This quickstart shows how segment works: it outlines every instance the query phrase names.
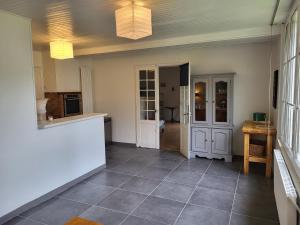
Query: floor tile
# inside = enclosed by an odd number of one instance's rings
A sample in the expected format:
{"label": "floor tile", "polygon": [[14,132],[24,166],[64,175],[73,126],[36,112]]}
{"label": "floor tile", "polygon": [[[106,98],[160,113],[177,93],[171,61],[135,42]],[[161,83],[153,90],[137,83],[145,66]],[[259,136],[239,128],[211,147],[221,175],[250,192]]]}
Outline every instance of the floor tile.
{"label": "floor tile", "polygon": [[158,221],[152,221],[141,218],[140,218],[133,216],[129,216],[122,225],[165,225],[165,224],[157,222]]}
{"label": "floor tile", "polygon": [[135,193],[121,190],[116,190],[105,199],[99,203],[97,204],[105,208],[121,211],[127,213],[129,213],[139,205],[147,196],[142,194]]}
{"label": "floor tile", "polygon": [[99,207],[93,206],[86,211],[80,215],[80,217],[103,224],[104,225],[118,225],[125,219],[127,215],[122,213],[117,212],[106,209],[104,209]]}
{"label": "floor tile", "polygon": [[137,177],[133,177],[133,178],[129,180],[120,187],[122,189],[130,191],[135,192],[146,194],[148,195],[149,194],[158,186],[161,181],[159,180],[154,180],[143,178]]}
{"label": "floor tile", "polygon": [[93,184],[94,183],[82,183],[74,187],[61,194],[60,197],[76,201],[93,205],[97,204],[99,202],[105,198],[111,193],[112,193],[114,189],[115,188],[106,186]]}
{"label": "floor tile", "polygon": [[161,159],[154,160],[150,166],[155,167],[169,169],[171,170],[178,166],[181,162],[182,161],[176,160],[163,159],[159,158]]}
{"label": "floor tile", "polygon": [[187,205],[187,206],[183,211],[176,224],[177,225],[227,225],[229,222],[230,213],[225,211],[214,209],[199,206],[195,206]]}
{"label": "floor tile", "polygon": [[151,195],[154,196],[169,199],[186,203],[188,200],[188,199],[192,193],[194,188],[188,186],[172,183],[166,182],[162,182],[158,187]]}
{"label": "floor tile", "polygon": [[208,168],[212,161],[212,160],[200,158],[194,158],[196,159],[192,159],[184,161],[180,166],[180,168],[181,168],[194,172],[202,172],[202,173]]}
{"label": "floor tile", "polygon": [[128,162],[123,163],[116,166],[110,169],[113,171],[119,172],[121,173],[125,173],[131,175],[135,175],[139,174],[141,170],[145,167],[145,164],[140,162],[133,162],[128,161]]}
{"label": "floor tile", "polygon": [[2,225],[45,225],[42,223],[31,220],[27,219],[23,219],[18,217],[16,218],[15,218],[4,224]]}
{"label": "floor tile", "polygon": [[166,181],[174,182],[175,183],[187,185],[194,186],[197,184],[200,179],[202,175],[202,173],[200,172],[192,172],[188,170],[180,168],[177,168],[170,174],[166,177]]}
{"label": "floor tile", "polygon": [[185,205],[182,203],[166,199],[156,198],[158,197],[153,197],[149,196],[133,213],[133,215],[147,219],[168,224],[173,224],[181,211]]}
{"label": "floor tile", "polygon": [[147,167],[143,169],[138,175],[139,176],[151,179],[155,179],[162,180],[169,174],[171,170],[162,168],[154,167]]}
{"label": "floor tile", "polygon": [[194,193],[191,198],[190,203],[192,204],[210,207],[213,208],[222,210],[231,211],[234,196],[233,193],[226,192],[218,190],[203,188],[199,187]]}
{"label": "floor tile", "polygon": [[235,192],[236,187],[237,183],[237,179],[229,177],[226,177],[214,176],[206,174],[206,175],[203,176],[199,184],[200,187],[202,187],[214,189],[223,191],[227,191],[233,193]]}
{"label": "floor tile", "polygon": [[25,214],[31,219],[44,223],[48,225],[62,225],[73,217],[77,216],[83,212],[88,208],[90,207],[89,205],[85,204],[78,203],[76,202],[63,199],[53,199],[49,201],[35,208],[34,208]]}
{"label": "floor tile", "polygon": [[211,165],[207,171],[206,174],[217,176],[221,176],[228,177],[237,178],[241,167],[241,163],[239,162],[237,162],[227,163],[223,161],[219,161],[213,160],[212,164]]}
{"label": "floor tile", "polygon": [[93,176],[86,181],[96,184],[104,185],[109,186],[117,187],[119,186],[133,177],[131,176],[117,173],[113,172],[103,171]]}
{"label": "floor tile", "polygon": [[274,220],[278,221],[278,217],[277,210],[275,200],[273,197],[253,196],[236,194],[235,199],[233,206],[233,212],[235,212],[239,214],[250,216],[257,217]]}
{"label": "floor tile", "polygon": [[230,225],[279,225],[279,223],[275,221],[262,219],[250,217],[241,215],[236,215],[238,214],[233,213],[231,217],[231,221]]}
{"label": "floor tile", "polygon": [[264,195],[274,196],[274,192],[273,179],[269,179],[265,177],[259,176],[249,175],[251,176],[240,175],[237,191],[238,194],[244,194],[254,196],[266,196]]}

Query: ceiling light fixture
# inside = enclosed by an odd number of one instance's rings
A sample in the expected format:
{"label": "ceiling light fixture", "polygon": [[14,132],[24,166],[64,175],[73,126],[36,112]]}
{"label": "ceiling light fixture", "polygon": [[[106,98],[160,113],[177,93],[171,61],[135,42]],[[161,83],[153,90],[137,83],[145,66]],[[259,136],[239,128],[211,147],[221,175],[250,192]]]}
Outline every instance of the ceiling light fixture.
{"label": "ceiling light fixture", "polygon": [[65,59],[74,58],[73,51],[73,44],[70,42],[63,40],[58,40],[56,41],[50,42],[50,54],[51,58],[58,59]]}
{"label": "ceiling light fixture", "polygon": [[152,35],[152,21],[151,10],[133,3],[129,5],[119,9],[115,11],[116,25],[116,30],[117,36],[122,37],[123,37],[135,40],[148,36]]}

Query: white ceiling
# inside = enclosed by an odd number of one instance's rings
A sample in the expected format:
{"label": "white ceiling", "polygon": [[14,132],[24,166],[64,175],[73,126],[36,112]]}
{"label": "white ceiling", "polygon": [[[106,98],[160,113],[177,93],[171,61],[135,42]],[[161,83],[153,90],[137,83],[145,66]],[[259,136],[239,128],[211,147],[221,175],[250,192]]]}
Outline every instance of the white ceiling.
{"label": "white ceiling", "polygon": [[[35,46],[48,46],[49,41],[58,38],[63,38],[70,39],[73,43],[78,55],[91,54],[144,48],[151,47],[157,47],[189,43],[217,41],[222,37],[222,39],[236,39],[250,37],[260,37],[268,35],[270,22],[276,2],[276,0],[140,0],[136,2],[152,9],[153,35],[149,37],[135,41],[117,37],[115,33],[115,26],[114,11],[117,9],[130,3],[132,1],[124,0],[0,0],[0,9],[6,10],[32,19],[33,41]],[[284,21],[291,4],[292,0],[280,0],[278,11],[275,20],[276,24]]]}

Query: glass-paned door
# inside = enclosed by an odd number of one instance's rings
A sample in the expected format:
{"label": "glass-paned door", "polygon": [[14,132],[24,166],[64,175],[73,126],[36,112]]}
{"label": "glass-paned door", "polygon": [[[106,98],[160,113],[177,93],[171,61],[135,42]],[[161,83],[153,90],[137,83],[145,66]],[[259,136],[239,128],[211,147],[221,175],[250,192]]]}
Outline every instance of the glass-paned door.
{"label": "glass-paned door", "polygon": [[221,79],[217,78],[218,79],[213,79],[213,123],[216,124],[222,124],[226,125],[230,123],[229,109],[230,103],[230,90],[231,80],[226,78]]}
{"label": "glass-paned door", "polygon": [[208,79],[195,79],[193,82],[193,97],[192,95],[193,101],[193,122],[196,123],[208,123],[209,119],[209,110],[208,112],[209,104],[209,92],[208,87],[209,87],[208,83]]}
{"label": "glass-paned door", "polygon": [[141,147],[154,148],[159,148],[159,124],[158,107],[159,109],[158,100],[158,90],[157,85],[158,81],[157,68],[154,66],[147,67],[138,69],[137,74],[137,94],[138,92],[137,101],[137,111],[138,115],[137,120],[137,146]]}

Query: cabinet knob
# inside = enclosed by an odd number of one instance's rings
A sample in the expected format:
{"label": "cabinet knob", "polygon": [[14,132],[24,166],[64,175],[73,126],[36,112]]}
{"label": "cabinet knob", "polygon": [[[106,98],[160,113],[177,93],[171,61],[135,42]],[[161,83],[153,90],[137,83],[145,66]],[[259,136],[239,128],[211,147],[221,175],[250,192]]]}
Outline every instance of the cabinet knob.
{"label": "cabinet knob", "polygon": [[211,141],[214,142],[214,140]]}
{"label": "cabinet knob", "polygon": [[205,142],[207,142],[207,139],[205,139]]}

